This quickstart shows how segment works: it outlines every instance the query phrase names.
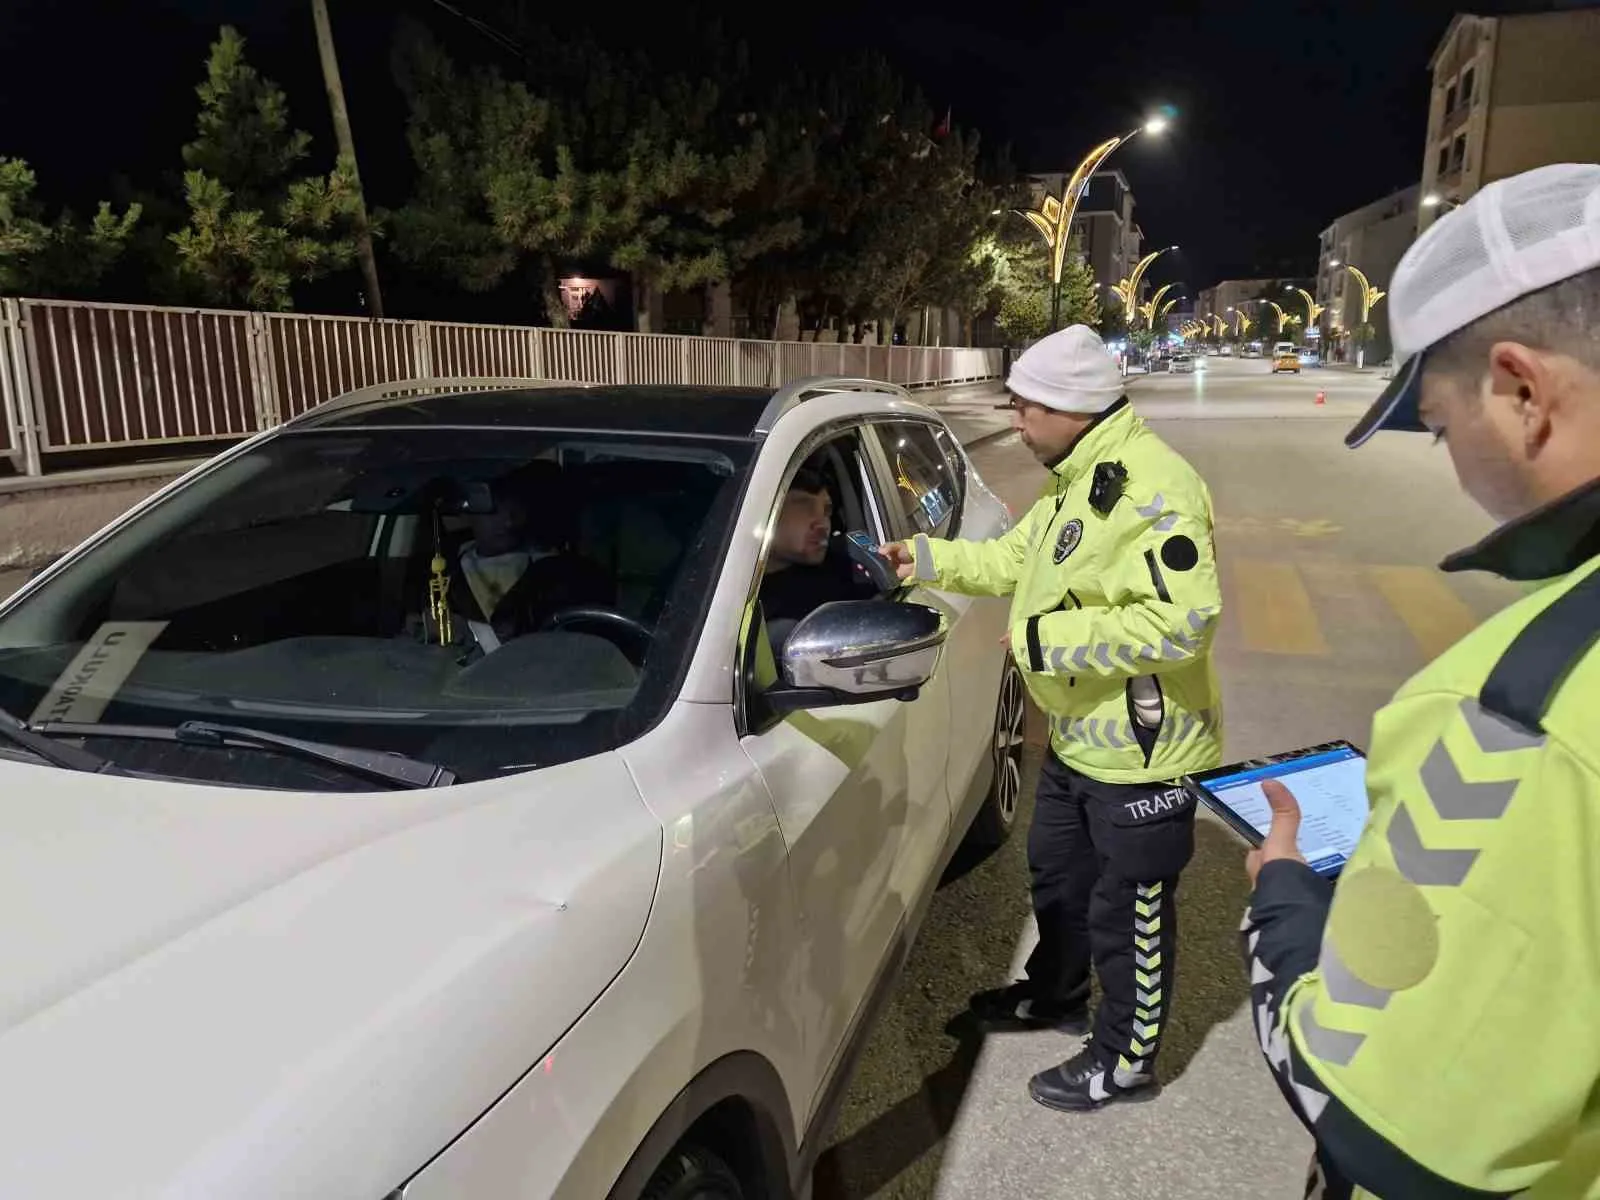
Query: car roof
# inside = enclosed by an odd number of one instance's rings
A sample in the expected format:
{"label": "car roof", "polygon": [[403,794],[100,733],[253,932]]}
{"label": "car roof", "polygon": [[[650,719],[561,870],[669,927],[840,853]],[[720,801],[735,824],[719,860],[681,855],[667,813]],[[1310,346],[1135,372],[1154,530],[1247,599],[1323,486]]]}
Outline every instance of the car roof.
{"label": "car roof", "polygon": [[472,391],[421,390],[411,394],[369,396],[359,392],[327,403],[296,418],[286,429],[307,430],[438,427],[501,429],[579,430],[750,439],[756,435],[757,427],[774,394],[773,389],[638,385],[630,386],[555,385]]}
{"label": "car roof", "polygon": [[873,397],[889,410],[911,398],[905,387],[878,380],[839,376],[814,376],[791,381],[775,389],[672,385],[592,385],[466,377],[403,380],[369,386],[329,400],[279,428],[287,434],[311,430],[397,428],[512,429],[620,433],[757,440],[764,437],[782,416],[812,397],[842,393]]}

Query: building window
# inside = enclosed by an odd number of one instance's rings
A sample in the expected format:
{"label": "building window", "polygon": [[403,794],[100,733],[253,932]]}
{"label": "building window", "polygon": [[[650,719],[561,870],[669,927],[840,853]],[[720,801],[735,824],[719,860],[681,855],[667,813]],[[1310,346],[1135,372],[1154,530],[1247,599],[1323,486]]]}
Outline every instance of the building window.
{"label": "building window", "polygon": [[1466,137],[1464,133],[1457,136],[1452,146],[1451,165],[1451,170],[1462,170],[1466,164]]}
{"label": "building window", "polygon": [[1460,86],[1460,101],[1463,106],[1471,105],[1473,98],[1474,69],[1469,67],[1462,76]]}
{"label": "building window", "polygon": [[1456,85],[1452,83],[1447,89],[1444,106],[1444,112],[1447,117],[1454,111],[1456,106],[1457,92]]}
{"label": "building window", "polygon": [[1449,172],[1449,168],[1450,148],[1448,144],[1444,144],[1439,147],[1436,175],[1443,176]]}

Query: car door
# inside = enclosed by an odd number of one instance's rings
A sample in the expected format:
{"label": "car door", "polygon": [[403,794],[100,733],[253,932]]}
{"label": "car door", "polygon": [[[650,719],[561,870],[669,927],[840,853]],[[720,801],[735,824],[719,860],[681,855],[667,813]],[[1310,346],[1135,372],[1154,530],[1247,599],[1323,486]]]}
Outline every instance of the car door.
{"label": "car door", "polygon": [[[942,713],[919,712],[912,726],[918,756],[940,763],[952,812],[960,812],[969,783],[986,760],[993,736],[996,696],[1004,654],[998,640],[1004,632],[1003,602],[937,590],[923,583],[909,582],[902,597],[937,608],[946,615],[950,629],[940,670],[947,705]],[[884,477],[889,518],[897,538],[908,539],[920,533],[933,537],[959,537],[965,532],[966,500],[965,458],[953,434],[945,426],[910,420],[877,423],[872,427],[880,471]]]}
{"label": "car door", "polygon": [[[807,1112],[815,1105],[850,1036],[904,946],[906,920],[931,842],[944,836],[949,810],[937,778],[943,763],[931,763],[911,752],[923,739],[908,736],[927,702],[944,707],[941,680],[914,703],[892,700],[793,712],[778,718],[760,704],[762,622],[747,620],[741,654],[746,683],[744,751],[758,768],[769,791],[788,850],[792,882],[803,931],[794,971],[801,994],[796,998],[808,1050],[817,1070]],[[784,487],[805,462],[826,462],[844,493],[837,507],[839,532],[864,532],[877,544],[889,535],[873,468],[858,424],[803,443],[784,477]],[[775,512],[783,492],[772,498]]]}

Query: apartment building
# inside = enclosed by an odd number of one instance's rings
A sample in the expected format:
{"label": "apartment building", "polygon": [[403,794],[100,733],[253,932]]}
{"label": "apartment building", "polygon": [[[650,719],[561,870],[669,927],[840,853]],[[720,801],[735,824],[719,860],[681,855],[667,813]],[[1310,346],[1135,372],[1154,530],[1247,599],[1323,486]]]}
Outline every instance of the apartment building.
{"label": "apartment building", "polygon": [[1463,13],[1455,15],[1428,64],[1433,80],[1417,227],[1419,233],[1443,212],[1467,199],[1486,184],[1551,162],[1600,162],[1600,6],[1549,12],[1492,17]]}
{"label": "apartment building", "polygon": [[[1357,268],[1372,287],[1386,291],[1398,262],[1416,236],[1421,185],[1410,185],[1337,218],[1321,232],[1315,293],[1317,304],[1323,307],[1320,324],[1324,355],[1333,360],[1356,361],[1358,348],[1355,333],[1362,316],[1362,285],[1349,268]],[[1373,333],[1364,346],[1367,362],[1383,362],[1392,352],[1383,300],[1367,316]]]}

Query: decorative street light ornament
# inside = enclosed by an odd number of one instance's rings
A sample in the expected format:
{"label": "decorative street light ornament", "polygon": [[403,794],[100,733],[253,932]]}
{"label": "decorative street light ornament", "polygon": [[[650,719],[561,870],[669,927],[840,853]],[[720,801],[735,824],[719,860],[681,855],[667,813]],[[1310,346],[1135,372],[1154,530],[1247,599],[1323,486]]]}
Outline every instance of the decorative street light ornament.
{"label": "decorative street light ornament", "polygon": [[1134,317],[1140,310],[1136,302],[1139,286],[1143,275],[1152,262],[1162,254],[1179,247],[1174,245],[1163,248],[1145,256],[1135,267],[1130,276],[1113,286],[1112,290],[1119,298],[1127,314],[1131,325]]}
{"label": "decorative street light ornament", "polygon": [[1364,368],[1365,339],[1370,311],[1387,293],[1371,285],[1364,273],[1352,265],[1345,264],[1345,269],[1354,276],[1361,290],[1361,314],[1359,326],[1360,334],[1357,347],[1357,369]]}
{"label": "decorative street light ornament", "polygon": [[1095,171],[1100,165],[1127,137],[1123,136],[1109,139],[1092,149],[1064,184],[1061,197],[1047,196],[1038,210],[1018,211],[1042,235],[1051,253],[1052,312],[1050,331],[1059,328],[1061,281],[1067,248],[1070,242],[1072,220],[1080,199]]}
{"label": "decorative street light ornament", "polygon": [[1324,310],[1326,306],[1318,305],[1312,295],[1304,289],[1298,287],[1294,289],[1304,300],[1307,307],[1308,315],[1306,324],[1308,329],[1317,324],[1317,319]]}
{"label": "decorative street light ornament", "polygon": [[[1141,132],[1160,133],[1168,124],[1167,115],[1158,114],[1128,133],[1108,139],[1095,147],[1087,154],[1064,184],[1060,198],[1047,196],[1038,210],[1017,210],[1017,214],[1027,219],[1042,236],[1051,253],[1052,310],[1050,328],[1053,332],[1059,327],[1061,286],[1066,251],[1071,239],[1071,225],[1080,200],[1094,174],[1105,160],[1121,145]],[[1123,306],[1132,312],[1127,299]]]}
{"label": "decorative street light ornament", "polygon": [[1158,289],[1149,302],[1139,307],[1139,311],[1144,317],[1147,325],[1153,328],[1157,307],[1165,294],[1174,284],[1168,283]]}

